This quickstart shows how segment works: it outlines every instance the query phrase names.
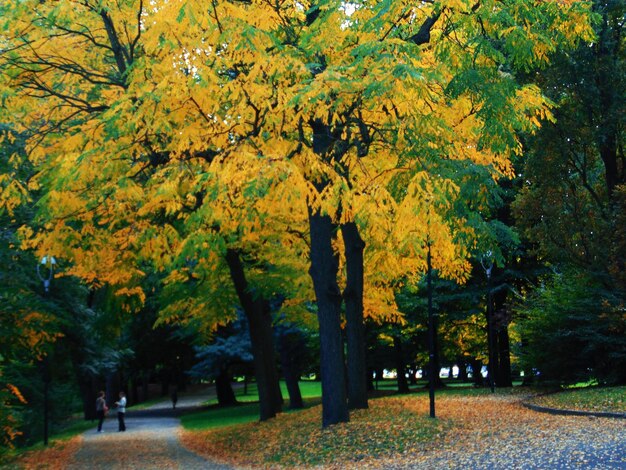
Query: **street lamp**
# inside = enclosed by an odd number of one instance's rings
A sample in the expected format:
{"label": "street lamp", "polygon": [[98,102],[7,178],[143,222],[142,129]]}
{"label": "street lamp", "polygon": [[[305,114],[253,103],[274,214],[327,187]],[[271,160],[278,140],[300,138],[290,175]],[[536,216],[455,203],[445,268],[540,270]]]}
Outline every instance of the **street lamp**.
{"label": "street lamp", "polygon": [[494,379],[495,369],[495,360],[493,325],[491,286],[491,279],[492,269],[494,264],[493,259],[493,252],[489,249],[483,256],[480,261],[482,266],[485,271],[487,279],[487,317],[488,339],[488,358],[489,362],[488,367],[488,373],[491,391],[493,394],[495,391],[495,383]]}
{"label": "street lamp", "polygon": [[[49,367],[47,356],[44,356],[40,364],[42,377],[44,385],[43,414],[44,423],[43,436],[44,445],[48,446],[48,413],[49,404],[48,395],[50,380],[51,382]],[[36,266],[37,274],[43,284],[44,290],[44,295],[48,294],[56,262],[54,256],[44,256]],[[48,266],[48,272],[47,276],[42,275],[41,266]]]}
{"label": "street lamp", "polygon": [[[38,276],[43,284],[45,293],[48,293],[50,285],[53,274],[54,268],[56,264],[56,259],[52,256],[44,256],[41,260],[37,265],[36,268]],[[48,276],[46,277],[42,275],[41,270],[42,265],[48,267]]]}

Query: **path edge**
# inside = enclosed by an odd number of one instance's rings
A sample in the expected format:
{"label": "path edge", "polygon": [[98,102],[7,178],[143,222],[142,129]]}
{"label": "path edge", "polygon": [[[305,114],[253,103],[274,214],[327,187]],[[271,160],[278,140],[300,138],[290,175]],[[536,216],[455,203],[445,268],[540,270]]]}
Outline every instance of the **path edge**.
{"label": "path edge", "polygon": [[599,412],[578,410],[562,409],[548,407],[532,404],[524,400],[521,404],[525,407],[533,411],[557,415],[582,416],[588,416],[605,418],[626,419],[626,413],[610,412]]}

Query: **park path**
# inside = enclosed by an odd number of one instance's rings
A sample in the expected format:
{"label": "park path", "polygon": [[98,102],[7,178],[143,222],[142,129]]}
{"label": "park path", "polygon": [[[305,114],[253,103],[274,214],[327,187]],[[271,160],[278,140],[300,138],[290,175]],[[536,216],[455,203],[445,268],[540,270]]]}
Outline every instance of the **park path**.
{"label": "park path", "polygon": [[[485,396],[470,398],[445,398],[438,403],[438,416],[444,420],[454,420],[454,425],[442,439],[436,440],[425,447],[386,459],[380,459],[369,462],[368,468],[391,470],[409,469],[448,470],[452,469],[517,470],[558,470],[587,469],[626,470],[626,419],[578,416],[551,415],[524,408],[519,399],[509,396]],[[423,413],[428,412],[424,405]]]}
{"label": "park path", "polygon": [[180,427],[179,415],[181,411],[198,407],[211,397],[212,389],[206,388],[187,395],[180,395],[176,411],[172,410],[171,402],[163,401],[143,410],[136,411],[128,410],[126,420],[127,431],[117,432],[117,416],[113,408],[105,421],[102,433],[97,433],[95,428],[84,433],[80,449],[76,452],[66,468],[73,470],[98,469],[116,470],[145,469],[164,470],[168,469],[193,470],[199,469],[216,470],[226,470],[232,467],[208,460],[186,449],[180,444],[178,435]]}

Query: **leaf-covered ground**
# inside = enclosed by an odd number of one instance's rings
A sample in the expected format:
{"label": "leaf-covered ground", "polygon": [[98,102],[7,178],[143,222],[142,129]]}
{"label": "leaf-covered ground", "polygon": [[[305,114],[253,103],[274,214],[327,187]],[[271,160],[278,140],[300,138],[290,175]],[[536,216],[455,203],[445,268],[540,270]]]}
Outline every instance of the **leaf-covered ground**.
{"label": "leaf-covered ground", "polygon": [[11,461],[10,464],[0,464],[0,468],[9,468],[30,470],[35,469],[60,470],[66,468],[68,463],[81,446],[82,442],[82,436],[76,436],[66,441],[55,441],[51,443],[50,447],[33,450],[22,455],[16,460]]}
{"label": "leaf-covered ground", "polygon": [[520,405],[520,396],[505,394],[474,396],[448,395],[440,396],[437,402],[438,420],[428,419],[428,397],[422,394],[372,400],[370,410],[352,413],[350,423],[335,426],[328,430],[320,430],[320,408],[316,407],[297,414],[283,415],[270,422],[239,425],[210,431],[182,432],[182,443],[198,454],[225,460],[236,466],[301,468],[320,465],[326,468],[472,468],[499,469],[522,468],[626,468],[626,444],[625,421],[616,419],[550,415],[529,410]]}
{"label": "leaf-covered ground", "polygon": [[583,389],[576,389],[553,394],[545,395],[533,398],[532,403],[538,405],[558,409],[562,409],[597,412],[605,412],[626,413],[626,386],[620,387],[598,387]]}
{"label": "leaf-covered ground", "polygon": [[446,428],[447,420],[432,420],[417,411],[418,402],[411,396],[399,398],[390,398],[370,401],[370,410],[359,410],[351,413],[351,422],[321,430],[321,407],[317,406],[297,413],[283,413],[273,420],[232,426],[211,431],[196,432],[184,431],[181,437],[183,445],[200,454],[207,455],[239,465],[268,465],[277,464],[296,467],[328,464],[332,462],[357,462],[374,457],[404,452],[418,445],[425,445]]}

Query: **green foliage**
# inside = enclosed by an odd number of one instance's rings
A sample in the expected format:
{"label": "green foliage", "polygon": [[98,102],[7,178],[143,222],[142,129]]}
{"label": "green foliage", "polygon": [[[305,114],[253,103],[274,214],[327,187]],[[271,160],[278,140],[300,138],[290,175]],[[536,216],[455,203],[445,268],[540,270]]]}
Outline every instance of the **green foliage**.
{"label": "green foliage", "polygon": [[200,346],[196,348],[196,356],[197,362],[189,371],[190,375],[202,379],[214,379],[219,375],[221,371],[227,369],[233,364],[250,363],[253,361],[248,323],[243,312],[239,312],[238,319],[231,324],[227,330],[221,331],[222,335],[218,336],[211,344],[204,346]]}
{"label": "green foliage", "polygon": [[555,274],[550,277],[528,297],[519,309],[519,332],[522,341],[519,353],[521,365],[527,374],[534,374],[539,382],[568,384],[594,379],[602,383],[623,383],[626,379],[626,319],[623,314],[623,307],[614,291],[608,290],[595,278],[584,272],[571,270],[561,274]]}

